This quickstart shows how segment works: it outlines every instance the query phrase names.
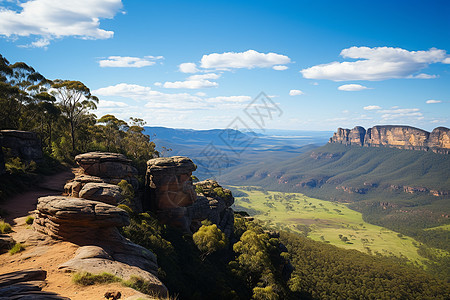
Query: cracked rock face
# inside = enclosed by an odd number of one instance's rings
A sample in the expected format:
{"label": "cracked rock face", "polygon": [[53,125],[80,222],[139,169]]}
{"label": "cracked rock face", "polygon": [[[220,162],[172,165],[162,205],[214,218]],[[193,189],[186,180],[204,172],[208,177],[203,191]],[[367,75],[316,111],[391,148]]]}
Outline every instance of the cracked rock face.
{"label": "cracked rock face", "polygon": [[124,197],[121,195],[122,190],[119,186],[111,184],[90,182],[90,183],[85,184],[78,194],[80,198],[102,202],[107,204],[116,205],[122,201]]}
{"label": "cracked rock face", "polygon": [[12,156],[21,158],[23,160],[29,161],[33,160],[36,161],[40,161],[43,159],[43,155],[41,143],[37,135],[33,132],[14,130],[0,130],[0,136],[2,147],[9,148]]}
{"label": "cracked rock face", "polygon": [[97,152],[90,152],[75,156],[75,160],[78,164],[83,169],[85,174],[101,177],[116,178],[132,177],[137,174],[137,170],[129,164],[132,162],[122,154],[115,153]]}

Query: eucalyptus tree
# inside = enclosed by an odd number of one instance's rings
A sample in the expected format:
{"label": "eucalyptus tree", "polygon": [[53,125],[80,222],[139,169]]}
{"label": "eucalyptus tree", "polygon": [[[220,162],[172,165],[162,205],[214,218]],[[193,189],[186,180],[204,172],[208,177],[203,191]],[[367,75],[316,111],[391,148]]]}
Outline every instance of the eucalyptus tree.
{"label": "eucalyptus tree", "polygon": [[70,128],[70,133],[72,145],[72,151],[75,152],[77,143],[76,138],[77,129],[81,126],[84,118],[88,115],[90,110],[94,110],[97,108],[96,103],[98,103],[98,98],[90,93],[90,89],[80,81],[64,80],[57,79],[53,81],[51,93],[56,97],[62,114],[68,121]]}

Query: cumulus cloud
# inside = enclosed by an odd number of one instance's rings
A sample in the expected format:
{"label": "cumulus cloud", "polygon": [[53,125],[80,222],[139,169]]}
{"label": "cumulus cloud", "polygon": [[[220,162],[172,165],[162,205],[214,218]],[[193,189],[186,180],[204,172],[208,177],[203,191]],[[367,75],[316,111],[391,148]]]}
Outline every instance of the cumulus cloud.
{"label": "cumulus cloud", "polygon": [[362,85],[356,84],[345,84],[347,85],[342,85],[338,87],[338,90],[345,91],[358,91],[362,90],[369,89],[368,87]]}
{"label": "cumulus cloud", "polygon": [[305,93],[300,90],[292,89],[294,90],[290,90],[289,95],[292,96],[302,95]]}
{"label": "cumulus cloud", "polygon": [[110,56],[106,59],[100,60],[99,63],[100,67],[126,67],[139,68],[154,65],[156,60],[160,60],[164,58],[163,56],[146,56],[142,58],[137,57],[121,56]]}
{"label": "cumulus cloud", "polygon": [[258,68],[266,68],[275,67],[279,70],[281,66],[291,62],[290,58],[284,55],[273,53],[261,53],[254,50],[249,50],[244,52],[235,52],[215,53],[204,55],[201,60],[201,67],[207,69],[222,69],[245,68],[249,69]]}
{"label": "cumulus cloud", "polygon": [[98,104],[98,108],[113,108],[122,107],[126,107],[129,105],[123,102],[113,101],[109,101],[100,99]]}
{"label": "cumulus cloud", "polygon": [[426,103],[429,104],[433,104],[442,103],[442,100],[427,100]]}
{"label": "cumulus cloud", "polygon": [[111,19],[122,8],[122,4],[121,0],[80,0],[76,1],[66,0],[30,0],[18,4],[18,10],[8,9],[4,9],[0,10],[0,35],[8,37],[24,37],[37,36],[41,38],[29,45],[32,47],[46,47],[52,39],[72,36],[84,39],[107,39],[113,37],[114,32],[106,30],[100,28],[100,19]]}
{"label": "cumulus cloud", "polygon": [[220,96],[216,97],[209,98],[206,100],[210,102],[221,103],[228,103],[226,102],[233,103],[241,103],[250,101],[253,99],[249,96]]}
{"label": "cumulus cloud", "polygon": [[447,62],[447,58],[446,51],[434,48],[424,51],[409,51],[401,48],[385,47],[377,47],[373,48],[365,47],[351,47],[341,51],[340,55],[344,58],[356,59],[356,61],[334,62],[314,66],[300,71],[305,78],[314,79],[326,79],[335,81],[358,80],[368,80],[372,81],[396,78],[431,78],[436,75],[420,74],[416,75],[414,74],[425,68],[430,64],[441,62]]}
{"label": "cumulus cloud", "polygon": [[199,72],[195,63],[183,63],[179,65],[179,71],[183,73],[195,73]]}
{"label": "cumulus cloud", "polygon": [[450,64],[450,57],[445,58],[442,62],[442,63],[446,64]]}
{"label": "cumulus cloud", "polygon": [[362,109],[367,110],[376,110],[383,109],[379,106],[375,105],[368,105],[370,106],[366,106]]}

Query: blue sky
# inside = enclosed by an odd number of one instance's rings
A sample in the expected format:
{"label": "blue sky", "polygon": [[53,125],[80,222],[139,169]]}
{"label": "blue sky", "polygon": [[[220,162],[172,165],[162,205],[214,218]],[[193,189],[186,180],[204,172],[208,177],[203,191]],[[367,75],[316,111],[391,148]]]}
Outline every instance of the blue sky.
{"label": "blue sky", "polygon": [[438,126],[450,126],[450,1],[186,1],[52,0],[14,1],[0,1],[0,53],[11,62],[24,61],[50,79],[81,80],[101,99],[96,112],[97,117],[110,113],[126,120],[131,116],[143,118],[149,126],[203,129],[227,127],[237,116],[249,127],[256,127],[243,111],[260,92],[267,94],[283,113],[275,115],[263,125],[268,128],[303,130],[333,130],[338,127],[370,126],[386,124],[410,125],[430,130]]}

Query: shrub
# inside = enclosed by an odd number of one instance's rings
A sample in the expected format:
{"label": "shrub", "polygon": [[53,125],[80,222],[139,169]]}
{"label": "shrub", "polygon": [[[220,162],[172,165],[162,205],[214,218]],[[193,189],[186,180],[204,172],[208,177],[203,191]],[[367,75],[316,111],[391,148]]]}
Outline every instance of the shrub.
{"label": "shrub", "polygon": [[6,221],[0,220],[0,230],[1,234],[6,234],[12,232],[12,229],[10,224],[5,222]]}
{"label": "shrub", "polygon": [[225,247],[226,243],[226,238],[224,234],[217,226],[218,225],[212,224],[214,225],[202,225],[198,231],[193,234],[193,240],[199,250],[207,254],[212,253]]}
{"label": "shrub", "polygon": [[25,221],[25,223],[29,225],[33,224],[34,218],[33,216],[28,216]]}
{"label": "shrub", "polygon": [[121,180],[118,184],[118,185],[122,190],[122,194],[124,198],[124,203],[128,205],[132,204],[135,196],[135,193],[132,185],[125,180]]}
{"label": "shrub", "polygon": [[10,255],[12,255],[20,252],[24,250],[25,250],[25,246],[20,243],[16,243],[9,251]]}
{"label": "shrub", "polygon": [[130,216],[134,213],[132,209],[128,206],[124,204],[119,204],[117,207],[126,211]]}

